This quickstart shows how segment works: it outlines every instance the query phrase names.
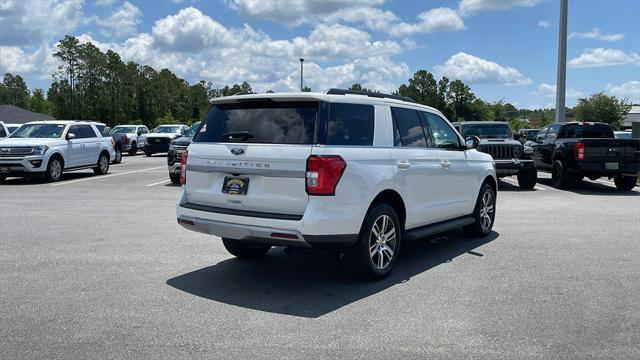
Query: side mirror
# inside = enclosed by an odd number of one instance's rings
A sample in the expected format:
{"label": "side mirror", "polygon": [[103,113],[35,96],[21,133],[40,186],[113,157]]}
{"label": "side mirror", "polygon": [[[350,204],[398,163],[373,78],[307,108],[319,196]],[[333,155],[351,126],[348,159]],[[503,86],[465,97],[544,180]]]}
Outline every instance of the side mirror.
{"label": "side mirror", "polygon": [[470,136],[465,138],[465,144],[467,149],[475,149],[479,146],[480,140],[477,136]]}
{"label": "side mirror", "polygon": [[513,136],[514,140],[519,140],[521,139],[521,135],[518,133],[514,133]]}
{"label": "side mirror", "polygon": [[69,133],[66,135],[66,139],[68,140],[72,140],[76,138],[75,134],[73,133]]}
{"label": "side mirror", "polygon": [[141,136],[142,135],[142,131],[138,130],[140,131],[137,131],[137,136]]}

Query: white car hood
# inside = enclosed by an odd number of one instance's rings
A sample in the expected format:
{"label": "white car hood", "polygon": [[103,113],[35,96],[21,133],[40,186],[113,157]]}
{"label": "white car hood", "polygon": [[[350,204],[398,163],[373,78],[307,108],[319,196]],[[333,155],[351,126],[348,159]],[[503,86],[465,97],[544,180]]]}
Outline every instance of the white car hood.
{"label": "white car hood", "polygon": [[0,147],[11,147],[34,146],[40,146],[44,145],[49,146],[61,145],[66,144],[67,141],[60,138],[7,138],[0,140]]}

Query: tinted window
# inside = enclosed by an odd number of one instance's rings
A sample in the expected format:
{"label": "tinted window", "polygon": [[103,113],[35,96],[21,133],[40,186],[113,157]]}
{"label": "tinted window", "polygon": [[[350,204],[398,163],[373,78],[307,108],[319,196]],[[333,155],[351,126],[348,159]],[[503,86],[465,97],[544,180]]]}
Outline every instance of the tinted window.
{"label": "tinted window", "polygon": [[3,126],[0,126],[0,137],[6,137],[7,135],[6,131],[5,131]]}
{"label": "tinted window", "polygon": [[110,136],[110,132],[108,127],[105,125],[95,125],[101,135],[101,136],[106,137]]}
{"label": "tinted window", "polygon": [[512,137],[512,133],[508,124],[504,123],[505,124],[486,123],[488,124],[461,124],[461,135],[465,137],[470,136],[476,136],[480,138],[494,138],[507,139]]}
{"label": "tinted window", "polygon": [[69,130],[68,133],[73,133],[77,139],[87,138],[91,138],[96,137],[95,131],[88,125],[72,125]]}
{"label": "tinted window", "polygon": [[403,108],[395,108],[391,107],[393,118],[400,135],[402,146],[407,147],[426,147],[427,143],[422,125],[418,117],[417,111]]}
{"label": "tinted window", "polygon": [[135,130],[135,127],[125,127],[117,126],[112,129],[112,133],[115,134],[133,133],[137,132]]}
{"label": "tinted window", "polygon": [[142,134],[148,134],[148,129],[145,127],[140,128],[138,129],[140,130]]}
{"label": "tinted window", "polygon": [[614,138],[614,133],[608,125],[604,124],[568,124],[570,125],[565,125],[562,129],[559,137],[562,138]]}
{"label": "tinted window", "polygon": [[185,133],[185,137],[193,137],[198,129],[198,126],[199,128],[201,122],[199,121],[195,122],[194,122],[189,130]]}
{"label": "tinted window", "polygon": [[205,123],[195,137],[194,142],[240,142],[286,144],[312,144],[314,137],[315,126],[318,114],[319,102],[291,102],[257,101],[228,104],[219,104],[212,107],[205,119]]}
{"label": "tinted window", "polygon": [[329,119],[327,133],[327,145],[373,145],[374,121],[374,107],[370,105],[330,103]]}
{"label": "tinted window", "polygon": [[425,113],[429,129],[435,143],[435,147],[445,149],[460,149],[460,143],[459,138],[454,129],[449,126],[448,122],[439,116],[431,113]]}

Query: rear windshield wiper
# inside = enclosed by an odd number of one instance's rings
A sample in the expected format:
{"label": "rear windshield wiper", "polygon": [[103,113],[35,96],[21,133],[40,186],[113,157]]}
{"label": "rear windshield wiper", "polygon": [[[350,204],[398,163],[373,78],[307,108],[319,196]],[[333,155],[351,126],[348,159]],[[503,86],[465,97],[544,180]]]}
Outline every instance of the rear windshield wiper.
{"label": "rear windshield wiper", "polygon": [[230,132],[227,132],[222,135],[225,138],[231,139],[234,138],[240,138],[244,140],[250,139],[254,137],[252,133],[248,131],[234,131]]}

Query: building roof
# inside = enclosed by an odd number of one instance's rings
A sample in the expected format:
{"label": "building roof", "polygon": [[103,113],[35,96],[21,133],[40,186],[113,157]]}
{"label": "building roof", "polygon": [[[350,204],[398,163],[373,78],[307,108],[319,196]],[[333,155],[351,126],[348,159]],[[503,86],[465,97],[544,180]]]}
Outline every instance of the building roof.
{"label": "building roof", "polygon": [[55,119],[51,116],[47,115],[33,112],[11,105],[0,105],[0,121],[5,123],[22,124],[33,121],[51,120]]}

